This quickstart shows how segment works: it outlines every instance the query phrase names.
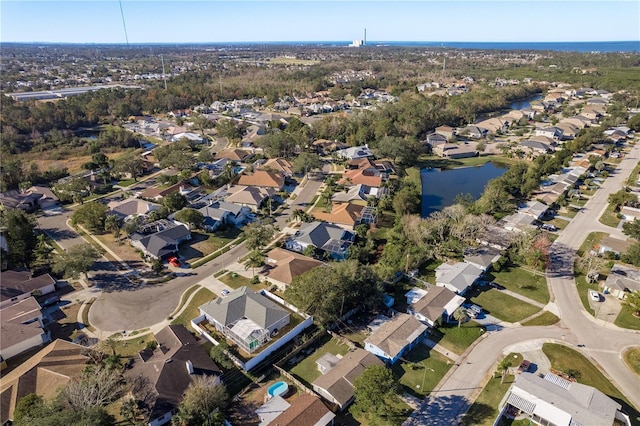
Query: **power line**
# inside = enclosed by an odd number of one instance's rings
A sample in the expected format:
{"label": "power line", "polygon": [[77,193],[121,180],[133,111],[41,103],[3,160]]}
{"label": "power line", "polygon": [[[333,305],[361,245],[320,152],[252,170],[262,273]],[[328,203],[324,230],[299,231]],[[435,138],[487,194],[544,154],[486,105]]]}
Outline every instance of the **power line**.
{"label": "power line", "polygon": [[125,19],[122,6],[122,2],[123,1],[119,0],[119,3],[121,14],[123,24],[127,46],[129,46],[128,36],[126,26]]}

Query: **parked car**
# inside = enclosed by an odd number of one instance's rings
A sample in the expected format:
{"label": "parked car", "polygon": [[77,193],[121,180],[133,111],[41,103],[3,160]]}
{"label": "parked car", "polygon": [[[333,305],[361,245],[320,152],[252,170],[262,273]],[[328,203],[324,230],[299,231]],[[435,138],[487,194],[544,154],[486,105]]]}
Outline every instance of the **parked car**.
{"label": "parked car", "polygon": [[173,257],[168,258],[168,262],[175,267],[179,267],[180,266],[180,262],[178,258],[175,256],[171,256]]}
{"label": "parked car", "polygon": [[589,290],[589,296],[593,301],[600,302],[601,300],[601,298],[600,293],[594,290]]}
{"label": "parked car", "polygon": [[544,224],[540,227],[543,229],[548,231],[553,232],[557,231],[558,229],[555,225],[549,224]]}
{"label": "parked car", "polygon": [[503,286],[495,282],[491,282],[490,284],[489,282],[489,286],[496,289],[500,290],[504,290],[507,289]]}
{"label": "parked car", "polygon": [[229,290],[225,289],[224,288],[221,292],[222,296],[225,296],[229,294],[230,293]]}
{"label": "parked car", "polygon": [[523,372],[527,372],[529,370],[531,362],[527,360],[523,360],[518,369],[517,371],[519,375],[520,374]]}

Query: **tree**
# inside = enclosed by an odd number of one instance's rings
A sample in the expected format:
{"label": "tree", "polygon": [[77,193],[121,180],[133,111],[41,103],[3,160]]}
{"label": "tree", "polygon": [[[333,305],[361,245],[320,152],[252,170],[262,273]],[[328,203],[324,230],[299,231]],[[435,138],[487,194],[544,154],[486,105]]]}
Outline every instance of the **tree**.
{"label": "tree", "polygon": [[34,261],[32,266],[37,269],[38,268],[47,268],[51,265],[53,248],[47,243],[46,236],[43,234],[38,235],[36,245],[33,251]]}
{"label": "tree", "polygon": [[174,192],[165,196],[162,200],[162,204],[170,213],[178,211],[182,209],[187,206],[187,201],[185,197],[178,192]]}
{"label": "tree", "polygon": [[34,230],[36,226],[36,222],[32,216],[19,209],[2,211],[0,223],[5,229],[4,235],[6,239],[8,251],[8,265],[10,268],[22,266],[29,267],[34,256],[33,252],[37,244],[37,239]]}
{"label": "tree", "polygon": [[64,273],[66,277],[77,278],[79,274],[84,274],[88,281],[88,277],[87,273],[101,255],[94,247],[87,243],[73,246],[63,253],[54,257],[53,271],[57,273]]}
{"label": "tree", "polygon": [[327,324],[334,321],[353,308],[360,307],[368,310],[378,308],[382,300],[382,294],[381,281],[370,266],[361,264],[356,260],[349,259],[343,262],[331,263],[326,266],[315,268],[294,278],[292,283],[285,291],[286,299],[297,307],[313,317],[318,323]]}
{"label": "tree", "polygon": [[72,408],[79,410],[94,407],[104,406],[116,400],[120,395],[123,389],[121,376],[119,371],[115,369],[110,369],[100,366],[95,366],[84,371],[80,377],[71,380],[62,390],[60,394],[61,399]]}
{"label": "tree", "polygon": [[173,426],[220,426],[224,425],[224,417],[222,411],[226,406],[228,402],[228,395],[224,386],[216,381],[214,377],[196,376],[185,392],[182,401],[179,406],[177,415],[172,419]]}
{"label": "tree", "polygon": [[420,193],[414,185],[404,187],[396,193],[393,199],[393,207],[397,215],[400,215],[418,213],[420,200]]}
{"label": "tree", "polygon": [[116,239],[118,239],[121,233],[122,227],[122,221],[118,215],[112,214],[108,214],[105,219],[104,225],[105,231],[111,231]]}
{"label": "tree", "polygon": [[372,365],[367,367],[361,375],[354,380],[354,391],[355,401],[349,411],[356,417],[363,415],[374,423],[380,420],[387,419],[391,419],[398,414],[397,407],[399,400],[398,394],[399,388],[391,370],[383,366],[377,365]]}
{"label": "tree", "polygon": [[246,260],[244,264],[245,266],[245,270],[252,267],[252,275],[255,276],[255,268],[260,267],[264,265],[264,255],[258,250],[253,250],[249,255]]}
{"label": "tree", "polygon": [[119,173],[128,174],[137,182],[137,178],[143,174],[145,170],[145,163],[143,159],[135,155],[124,155],[115,160],[114,165],[114,170]]}
{"label": "tree", "polygon": [[466,309],[462,307],[459,307],[454,311],[453,315],[454,319],[458,321],[458,327],[460,327],[462,322],[463,322],[467,321],[469,317],[468,316]]}
{"label": "tree", "polygon": [[636,132],[640,132],[640,114],[634,114],[627,122],[628,127]]}
{"label": "tree", "polygon": [[640,220],[636,219],[632,220],[634,221],[625,221],[622,226],[623,232],[624,234],[634,238],[637,240],[640,240]]}
{"label": "tree", "polygon": [[306,152],[303,152],[294,159],[293,164],[293,171],[296,173],[304,172],[306,176],[310,170],[317,169],[322,166],[322,162],[318,155]]}
{"label": "tree", "polygon": [[242,132],[232,119],[221,119],[216,123],[216,127],[217,133],[220,137],[225,137],[234,143],[236,143],[240,141],[242,137]]}
{"label": "tree", "polygon": [[21,398],[16,405],[13,416],[13,419],[16,424],[27,423],[32,418],[37,417],[41,417],[43,413],[45,403],[43,397],[34,393],[30,393]]}
{"label": "tree", "polygon": [[98,202],[91,202],[81,206],[71,215],[71,223],[74,225],[79,224],[87,227],[91,232],[103,232],[105,229],[105,223],[109,209],[106,205]]}
{"label": "tree", "polygon": [[152,258],[150,262],[151,268],[153,272],[157,275],[161,274],[164,268],[163,264],[160,260],[156,258]]}
{"label": "tree", "polygon": [[83,204],[83,196],[89,192],[89,186],[87,181],[82,177],[75,177],[55,186],[54,189],[61,201],[72,201],[78,203]]}
{"label": "tree", "polygon": [[234,367],[233,363],[226,354],[225,351],[229,351],[229,346],[225,341],[221,339],[218,345],[212,347],[210,351],[210,356],[216,364],[220,366],[225,369],[230,369]]}
{"label": "tree", "polygon": [[508,371],[511,366],[511,361],[507,358],[505,358],[499,363],[497,367],[497,371],[501,374],[501,383],[504,383],[504,380]]}
{"label": "tree", "polygon": [[164,168],[171,167],[177,170],[190,170],[194,163],[194,159],[193,155],[187,152],[180,150],[173,150],[160,161],[160,166]]}
{"label": "tree", "polygon": [[176,213],[175,218],[180,222],[188,224],[189,228],[191,229],[194,227],[199,229],[202,225],[204,218],[203,214],[199,211],[194,209],[189,208],[185,208]]}
{"label": "tree", "polygon": [[269,243],[275,232],[275,228],[271,225],[262,224],[257,222],[253,222],[245,227],[244,233],[245,237],[245,245],[250,250],[260,249]]}
{"label": "tree", "polygon": [[627,293],[625,298],[623,299],[622,304],[632,310],[633,314],[638,318],[640,315],[640,291],[632,291],[634,292]]}
{"label": "tree", "polygon": [[608,202],[618,207],[621,206],[638,201],[638,196],[630,192],[625,189],[622,189],[614,193],[611,193],[608,198]]}

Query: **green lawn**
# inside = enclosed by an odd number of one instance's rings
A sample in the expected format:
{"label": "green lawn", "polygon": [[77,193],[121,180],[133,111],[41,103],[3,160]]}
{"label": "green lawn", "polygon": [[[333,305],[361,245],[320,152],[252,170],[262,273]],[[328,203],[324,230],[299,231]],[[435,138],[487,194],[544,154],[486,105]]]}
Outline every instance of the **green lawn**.
{"label": "green lawn", "polygon": [[482,391],[463,418],[462,424],[466,426],[492,426],[496,418],[499,413],[498,406],[511,384],[516,379],[512,374],[505,377],[504,383],[501,383],[501,377],[492,377]]}
{"label": "green lawn", "polygon": [[599,291],[598,284],[596,283],[587,283],[584,273],[576,269],[575,272],[576,289],[577,289],[579,296],[586,311],[593,315],[595,314],[595,310],[591,309],[589,300],[588,291],[593,290]]}
{"label": "green lawn", "polygon": [[430,260],[430,261],[420,266],[419,271],[419,278],[423,280],[431,283],[435,283],[435,269],[443,263],[437,260]]}
{"label": "green lawn", "polygon": [[638,175],[640,172],[640,164],[638,164],[631,173],[628,179],[627,180],[627,185],[634,186],[638,185],[637,184]]}
{"label": "green lawn", "polygon": [[180,302],[178,306],[174,311],[174,312],[178,312],[183,306],[186,302],[192,293],[193,293],[201,288],[201,286],[196,284],[190,287],[186,290],[182,294]]}
{"label": "green lawn", "polygon": [[182,324],[190,328],[190,321],[199,316],[199,306],[200,306],[216,298],[215,294],[209,290],[205,288],[200,288],[195,294],[195,295],[189,304],[188,304],[183,312],[170,323],[173,324]]}
{"label": "green lawn", "polygon": [[499,291],[495,289],[491,289],[480,293],[470,299],[473,303],[480,306],[491,315],[504,321],[515,323],[532,315],[539,311],[540,308],[522,301]]}
{"label": "green lawn", "polygon": [[231,226],[219,232],[211,233],[200,231],[193,231],[190,242],[182,244],[179,249],[180,256],[192,262],[205,257],[226,245],[238,237],[242,231],[237,228]]}
{"label": "green lawn", "polygon": [[552,368],[564,372],[571,370],[575,371],[575,377],[579,383],[594,387],[623,405],[623,411],[633,419],[637,418],[639,414],[626,400],[620,391],[586,358],[578,352],[568,347],[559,344],[545,343],[542,349],[545,354],[550,360]]}
{"label": "green lawn", "polygon": [[614,323],[616,325],[623,328],[631,329],[636,330],[640,330],[640,318],[634,316],[631,309],[625,306],[623,306]]}
{"label": "green lawn", "polygon": [[441,345],[457,354],[461,354],[479,337],[483,334],[483,329],[481,325],[475,321],[471,320],[458,327],[457,323],[453,324],[445,324],[436,330],[431,338]]}
{"label": "green lawn", "polygon": [[624,359],[627,364],[636,374],[640,376],[640,347],[636,347],[626,350],[623,355]]}
{"label": "green lawn", "polygon": [[250,279],[243,276],[239,274],[232,272],[222,276],[218,279],[234,289],[237,289],[243,286],[252,287]]}
{"label": "green lawn", "polygon": [[591,249],[600,244],[600,242],[604,237],[608,235],[607,233],[599,232],[590,232],[587,237],[577,252],[578,256],[582,256],[586,252]]}
{"label": "green lawn", "polygon": [[494,277],[493,280],[507,288],[509,290],[527,297],[543,304],[549,303],[549,294],[546,280],[544,276],[536,275],[521,268],[517,264],[498,272],[491,272],[488,278]]}
{"label": "green lawn", "polygon": [[549,223],[554,225],[559,229],[561,230],[565,228],[570,223],[567,221],[562,219],[556,218],[554,218],[554,219],[548,222]]}
{"label": "green lawn", "polygon": [[[491,426],[499,413],[498,408],[499,404],[506,393],[510,386],[515,380],[515,376],[511,375],[506,375],[503,384],[501,375],[494,373],[493,377],[488,382],[463,418],[462,424],[466,426],[476,425],[483,426]],[[504,358],[509,359],[513,368],[522,362],[522,355],[511,353]]]}
{"label": "green lawn", "polygon": [[128,187],[135,183],[136,181],[133,179],[125,179],[118,182],[118,186],[123,187]]}
{"label": "green lawn", "polygon": [[124,357],[129,357],[133,356],[137,354],[146,347],[147,342],[154,341],[155,339],[152,333],[149,333],[142,336],[133,339],[123,340],[118,340],[115,349],[117,353]]}
{"label": "green lawn", "polygon": [[521,324],[524,326],[544,326],[556,324],[560,319],[554,314],[548,311],[545,311],[540,315],[525,322]]}
{"label": "green lawn", "polygon": [[599,219],[602,224],[613,227],[617,227],[617,226],[620,221],[621,220],[617,217],[617,213],[614,211],[617,206],[610,204],[605,211]]}
{"label": "green lawn", "polygon": [[433,390],[451,367],[451,362],[443,355],[422,344],[419,344],[394,364],[392,368],[396,376],[399,377],[399,383],[404,386],[405,390],[421,398],[425,397],[429,393]]}
{"label": "green lawn", "polygon": [[312,382],[321,375],[321,374],[317,367],[316,362],[320,357],[327,353],[331,353],[335,355],[345,355],[349,350],[348,346],[341,343],[336,339],[332,338],[326,343],[309,356],[306,357],[300,362],[292,368],[289,372],[294,375],[310,387]]}

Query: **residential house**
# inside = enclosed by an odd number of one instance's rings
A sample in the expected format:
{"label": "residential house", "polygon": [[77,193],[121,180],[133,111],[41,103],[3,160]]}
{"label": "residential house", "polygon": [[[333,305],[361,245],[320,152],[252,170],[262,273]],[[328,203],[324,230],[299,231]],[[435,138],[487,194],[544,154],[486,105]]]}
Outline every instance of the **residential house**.
{"label": "residential house", "polygon": [[[208,232],[213,232],[217,230],[220,226],[226,224],[231,213],[231,212],[220,208],[216,205],[209,205],[203,207],[197,210],[203,215],[203,221],[201,225],[202,229]],[[242,208],[239,205],[238,208]]]}
{"label": "residential house", "polygon": [[298,231],[285,242],[286,249],[298,252],[303,252],[307,247],[312,246],[327,253],[332,258],[336,260],[342,260],[346,258],[348,254],[348,249],[355,239],[355,235],[351,232],[340,227],[323,222],[316,221],[303,224]]}
{"label": "residential house", "polygon": [[464,303],[465,298],[456,294],[448,289],[443,287],[431,287],[424,296],[417,301],[408,306],[407,313],[414,316],[419,321],[433,328],[439,320],[450,321],[454,312]]}
{"label": "residential house", "polygon": [[279,172],[270,170],[260,169],[255,171],[251,174],[242,174],[238,182],[238,185],[250,186],[268,188],[272,188],[280,192],[284,186],[285,180],[284,176]]}
{"label": "residential house", "polygon": [[152,212],[159,210],[162,206],[158,204],[137,198],[131,198],[120,201],[115,201],[111,202],[107,205],[110,209],[110,213],[117,216],[126,222],[140,216],[145,217]]}
{"label": "residential house", "polygon": [[563,139],[566,140],[574,139],[578,134],[580,132],[580,128],[571,122],[562,121],[557,123],[555,127],[561,129],[563,133]]}
{"label": "residential house", "polygon": [[353,185],[365,185],[373,187],[378,187],[382,186],[383,178],[381,172],[376,168],[369,167],[371,168],[361,168],[353,170],[345,170],[342,178],[337,183],[348,186]]}
{"label": "residential house", "polygon": [[412,316],[404,313],[399,313],[384,323],[373,333],[365,339],[365,349],[389,363],[394,364],[401,356],[409,351],[421,341],[428,329],[428,327]]}
{"label": "residential house", "polygon": [[495,134],[504,132],[508,130],[509,126],[509,121],[503,118],[493,117],[495,118],[490,118],[477,123],[476,124],[479,128],[484,129],[489,133]]}
{"label": "residential house", "polygon": [[275,248],[267,253],[267,261],[268,269],[264,274],[267,280],[278,287],[283,292],[291,283],[294,278],[307,272],[317,267],[325,265],[324,263],[313,258],[309,257],[287,250],[280,248]]}
{"label": "residential house", "polygon": [[333,141],[325,139],[318,139],[311,144],[317,152],[327,155],[338,150],[345,149],[347,145],[337,141]]}
{"label": "residential house", "polygon": [[40,306],[33,296],[0,309],[0,357],[3,362],[28,350],[41,345],[50,341],[50,333],[44,330],[43,317]]}
{"label": "residential house", "polygon": [[352,230],[358,225],[363,223],[367,224],[376,223],[377,219],[377,215],[374,208],[352,203],[334,203],[330,212],[315,211],[313,214],[316,219],[332,223],[340,227],[348,230]]}
{"label": "residential house", "polygon": [[418,287],[414,287],[408,291],[404,296],[405,296],[407,305],[411,305],[416,303],[417,302],[427,294],[427,290]]}
{"label": "residential house", "polygon": [[33,277],[31,271],[6,270],[0,273],[0,309],[4,308],[33,296],[39,296],[48,294],[55,291],[56,280],[48,274],[44,274]]}
{"label": "residential house", "polygon": [[519,208],[519,212],[528,215],[532,217],[536,220],[540,219],[548,210],[549,206],[538,201],[530,200]]}
{"label": "residential house", "polygon": [[237,162],[244,162],[254,155],[249,151],[237,149],[232,150],[227,150],[219,151],[216,155],[215,159],[220,159],[225,158]]}
{"label": "residential house", "polygon": [[474,125],[470,125],[463,128],[460,132],[459,130],[458,134],[466,136],[473,139],[480,139],[486,137],[488,130]]}
{"label": "residential house", "polygon": [[131,245],[141,250],[146,257],[154,258],[162,260],[178,253],[178,246],[183,242],[191,239],[191,234],[188,228],[183,225],[174,225],[157,232],[147,235],[136,232],[129,237]]}
{"label": "residential house", "polygon": [[145,349],[132,359],[132,365],[125,372],[125,377],[132,379],[139,377],[148,379],[150,394],[150,426],[159,426],[168,423],[179,406],[186,390],[196,377],[208,377],[213,379],[214,383],[219,383],[222,372],[202,346],[198,344],[194,336],[182,325],[168,325],[154,335],[158,345],[154,350]]}
{"label": "residential house", "polygon": [[448,143],[435,146],[433,150],[434,154],[438,155],[444,158],[455,159],[472,157],[480,155],[474,146],[466,144],[450,144]]}
{"label": "residential house", "polygon": [[540,155],[544,154],[551,153],[553,150],[552,146],[545,144],[545,143],[530,139],[522,140],[519,144],[522,149],[526,152],[530,153],[532,155]]}
{"label": "residential house", "polygon": [[556,140],[561,140],[563,136],[563,132],[561,128],[550,126],[552,127],[548,127],[536,129],[535,134],[537,136],[543,136]]}
{"label": "residential house", "polygon": [[449,126],[440,126],[435,128],[435,134],[441,135],[446,138],[447,141],[452,140],[455,136],[455,129]]}
{"label": "residential house", "polygon": [[535,220],[533,216],[525,214],[521,212],[518,212],[504,217],[497,223],[501,226],[508,231],[519,232],[527,231],[535,228],[534,224]]}
{"label": "residential house", "polygon": [[370,150],[367,144],[363,145],[364,146],[351,147],[343,149],[337,150],[336,154],[340,157],[347,160],[351,160],[370,157],[374,156],[373,152]]}
{"label": "residential house", "polygon": [[59,389],[63,387],[71,380],[80,376],[85,369],[88,360],[85,347],[58,338],[53,343],[49,344],[8,373],[4,374],[0,383],[0,424],[4,425],[13,420],[14,411],[18,401],[29,394],[36,394],[50,401],[56,397]]}
{"label": "residential house", "polygon": [[606,99],[598,97],[595,97],[588,99],[586,102],[587,105],[606,106],[609,102]]}
{"label": "residential house", "polygon": [[627,294],[631,292],[640,291],[640,270],[634,267],[616,263],[612,268],[606,280],[603,285],[603,290],[610,293],[621,300],[625,298]]}
{"label": "residential house", "polygon": [[366,205],[370,197],[379,198],[386,194],[386,188],[382,187],[383,188],[361,184],[356,185],[352,186],[346,191],[338,192],[331,197],[331,201],[335,203],[352,203]]}
{"label": "residential house", "polygon": [[378,357],[365,350],[358,348],[346,354],[330,369],[325,373],[312,382],[312,389],[332,404],[335,404],[340,411],[344,410],[354,399],[354,382],[364,371],[369,366],[374,365],[383,366],[384,364]]}
{"label": "residential house", "polygon": [[258,211],[266,200],[276,194],[275,188],[251,186],[239,185],[235,185],[228,188],[225,200],[228,203],[235,204],[239,206],[246,207],[253,211]]}
{"label": "residential house", "polygon": [[437,267],[435,271],[436,275],[436,285],[440,287],[444,287],[458,294],[463,295],[467,289],[479,279],[483,272],[481,269],[471,264],[462,262],[458,262],[453,264],[445,263]]}
{"label": "residential house", "polygon": [[200,314],[221,333],[236,344],[240,348],[249,354],[254,352],[271,340],[271,337],[290,323],[290,312],[263,295],[250,290],[245,285],[222,297],[217,298],[199,307]]}
{"label": "residential house", "polygon": [[620,210],[620,214],[621,214],[623,219],[626,221],[640,220],[640,209],[627,206],[623,206]]}
{"label": "residential house", "polygon": [[335,414],[328,409],[321,399],[313,395],[303,393],[289,403],[279,396],[274,397],[270,399],[261,407],[255,411],[261,419],[260,426],[324,426],[333,425]]}
{"label": "residential house", "polygon": [[427,134],[426,142],[432,151],[435,147],[439,145],[443,145],[448,143],[448,139],[444,136],[440,134],[436,133],[432,133],[428,135]]}
{"label": "residential house", "polygon": [[236,204],[228,203],[223,201],[219,201],[210,205],[210,207],[216,208],[225,211],[229,213],[225,219],[227,223],[231,223],[238,227],[242,226],[247,220],[247,216],[251,211],[250,207],[240,206]]}
{"label": "residential house", "polygon": [[618,256],[621,254],[626,252],[633,243],[627,239],[623,240],[609,236],[604,236],[600,242],[598,250],[599,254],[604,254],[607,252],[611,252]]}
{"label": "residential house", "polygon": [[500,407],[511,406],[536,424],[547,425],[568,425],[611,426],[615,424],[630,425],[630,419],[621,411],[621,405],[593,387],[570,381],[550,372],[545,374],[544,378],[537,374],[525,372],[518,375],[501,402]]}
{"label": "residential house", "polygon": [[464,262],[472,265],[484,272],[490,270],[493,264],[498,261],[501,255],[500,251],[494,248],[486,246],[480,246],[478,247],[466,249],[464,255]]}
{"label": "residential house", "polygon": [[482,233],[476,240],[476,241],[484,246],[490,247],[499,251],[505,251],[511,244],[515,235],[514,233],[498,226],[490,225]]}
{"label": "residential house", "polygon": [[286,177],[291,177],[293,174],[293,167],[291,163],[287,159],[283,158],[274,158],[268,160],[263,164],[259,167],[255,169],[260,170],[272,170],[278,172],[282,175]]}
{"label": "residential house", "polygon": [[39,208],[46,212],[52,209],[59,207],[59,199],[49,188],[40,186],[33,186],[25,190],[13,190],[0,194],[0,206],[5,209],[21,209],[28,212],[32,212]]}
{"label": "residential house", "polygon": [[192,143],[199,144],[205,143],[206,141],[202,136],[195,133],[189,132],[182,132],[176,134],[171,137],[171,142],[176,142],[182,139],[185,139]]}
{"label": "residential house", "polygon": [[592,124],[590,119],[587,118],[580,115],[576,115],[571,117],[562,119],[562,123],[568,123],[573,125],[579,129],[580,130],[586,127],[588,127]]}
{"label": "residential house", "polygon": [[161,187],[152,187],[148,188],[140,194],[140,198],[151,199],[158,201],[170,194],[178,192],[186,196],[197,188],[194,187],[186,183],[182,182],[179,182],[175,184],[165,188]]}

